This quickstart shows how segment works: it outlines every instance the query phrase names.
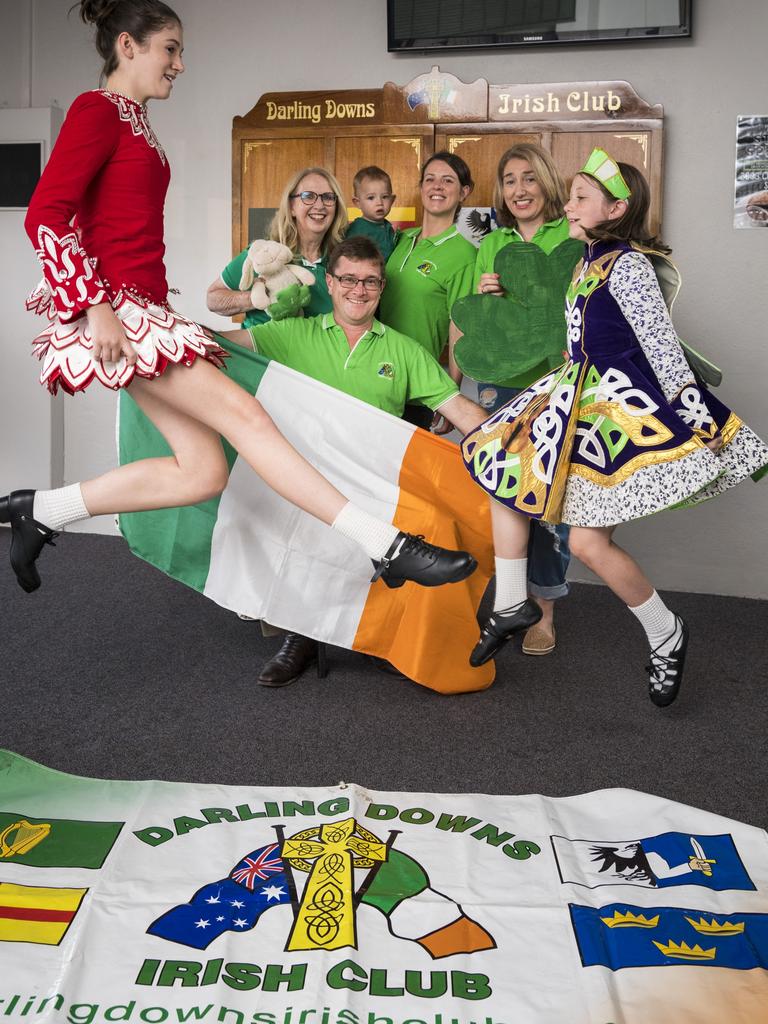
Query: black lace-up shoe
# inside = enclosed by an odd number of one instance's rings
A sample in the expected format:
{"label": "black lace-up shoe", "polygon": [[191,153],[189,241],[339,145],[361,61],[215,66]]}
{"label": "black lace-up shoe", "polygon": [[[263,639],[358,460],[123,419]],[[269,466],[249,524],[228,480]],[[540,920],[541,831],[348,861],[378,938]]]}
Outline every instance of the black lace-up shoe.
{"label": "black lace-up shoe", "polygon": [[13,491],[7,496],[0,498],[0,523],[10,523],[12,532],[10,551],[10,561],[20,586],[29,594],[39,588],[41,581],[35,563],[44,545],[53,543],[58,534],[33,518],[32,514],[35,490],[30,490]]}
{"label": "black lace-up shoe", "polygon": [[678,694],[682,679],[689,637],[689,631],[687,625],[681,617],[676,615],[676,630],[681,634],[674,647],[666,654],[661,654],[658,649],[652,650],[650,656],[650,664],[645,667],[649,677],[649,698],[657,707],[666,707],[673,703]]}
{"label": "black lace-up shoe", "polygon": [[529,598],[524,601],[507,609],[494,611],[482,626],[480,638],[470,656],[470,666],[479,667],[494,657],[506,641],[516,634],[526,630],[540,621],[543,612],[536,602]]}
{"label": "black lace-up shoe", "polygon": [[278,652],[264,664],[257,680],[259,685],[269,687],[280,687],[288,685],[300,677],[307,667],[318,660],[318,643],[313,639],[294,633],[287,633]]}
{"label": "black lace-up shoe", "polygon": [[373,563],[376,568],[371,583],[380,578],[390,588],[399,588],[407,581],[412,581],[426,587],[434,587],[463,580],[472,574],[478,565],[476,561],[468,552],[446,549],[427,543],[422,536],[416,536],[400,531],[381,561]]}

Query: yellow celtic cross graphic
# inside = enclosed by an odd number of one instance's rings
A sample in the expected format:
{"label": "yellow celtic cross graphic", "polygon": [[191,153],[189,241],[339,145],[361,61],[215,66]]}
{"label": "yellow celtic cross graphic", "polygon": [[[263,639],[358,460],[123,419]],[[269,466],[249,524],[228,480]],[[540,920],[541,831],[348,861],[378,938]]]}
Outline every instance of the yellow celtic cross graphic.
{"label": "yellow celtic cross graphic", "polygon": [[347,946],[356,946],[354,887],[354,868],[369,868],[387,859],[387,847],[372,833],[357,824],[353,817],[340,822],[331,823],[297,833],[285,841],[282,848],[282,857],[295,868],[310,873],[286,948],[290,951],[317,949],[336,949]]}

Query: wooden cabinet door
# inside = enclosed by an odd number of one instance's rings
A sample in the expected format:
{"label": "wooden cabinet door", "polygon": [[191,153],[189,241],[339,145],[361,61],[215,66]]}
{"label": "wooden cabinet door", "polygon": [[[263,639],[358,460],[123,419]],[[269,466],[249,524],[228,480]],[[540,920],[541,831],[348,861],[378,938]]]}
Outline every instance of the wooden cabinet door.
{"label": "wooden cabinet door", "polygon": [[235,152],[233,162],[233,256],[240,251],[254,239],[266,236],[270,222],[289,178],[302,167],[317,166],[329,166],[329,141],[322,135],[298,128],[295,134],[268,130],[234,140]]}
{"label": "wooden cabinet door", "polygon": [[435,150],[456,153],[464,159],[470,168],[475,185],[473,192],[464,205],[490,207],[493,203],[493,196],[498,162],[505,150],[518,143],[528,142],[545,145],[542,132],[527,133],[498,130],[496,125],[475,124],[458,126],[436,125]]}
{"label": "wooden cabinet door", "polygon": [[642,171],[648,181],[651,191],[650,226],[652,235],[658,232],[661,220],[661,161],[655,158],[654,147],[661,139],[652,131],[619,126],[611,130],[590,130],[567,132],[556,132],[552,134],[551,152],[568,185],[577,171],[585,162],[594,147],[604,148],[615,160],[632,164]]}
{"label": "wooden cabinet door", "polygon": [[419,181],[421,164],[433,151],[434,130],[431,125],[389,125],[383,126],[350,127],[338,132],[333,139],[334,154],[332,166],[347,201],[348,215],[352,220],[360,213],[352,204],[353,178],[359,169],[370,165],[378,166],[389,174],[397,198],[388,219],[397,225],[402,227],[420,223],[422,214],[419,196]]}

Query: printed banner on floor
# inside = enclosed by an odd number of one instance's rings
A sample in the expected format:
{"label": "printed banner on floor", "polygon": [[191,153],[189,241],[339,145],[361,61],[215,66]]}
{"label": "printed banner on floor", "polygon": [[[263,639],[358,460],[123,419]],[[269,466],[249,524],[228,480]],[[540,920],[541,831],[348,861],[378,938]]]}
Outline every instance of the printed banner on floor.
{"label": "printed banner on floor", "polygon": [[[105,1024],[119,1020],[140,1024],[486,1024],[610,1024],[681,1024],[758,1024],[768,1005],[768,837],[764,831],[699,810],[629,790],[609,790],[566,798],[374,792],[349,784],[309,789],[91,780],[54,772],[12,753],[0,750],[0,1012],[6,1024]],[[65,853],[83,838],[94,850],[89,859]],[[610,894],[591,878],[602,867]],[[666,870],[675,886],[660,885]]]}
{"label": "printed banner on floor", "polygon": [[[488,500],[464,470],[457,446],[286,367],[219,339],[231,353],[226,372],[260,401],[287,439],[347,497],[386,521],[444,547],[471,551],[480,566],[467,581],[429,589],[409,583],[394,591],[380,581],[371,584],[373,565],[358,546],[281,498],[229,448],[231,473],[222,497],[196,506],[120,516],[121,529],[134,553],[228,609],[325,642],[384,658],[415,681],[445,694],[486,689],[494,680],[494,664],[471,669],[468,658],[480,634],[475,615],[493,569]],[[171,454],[164,440],[125,392],[120,395],[119,450],[121,463]]]}

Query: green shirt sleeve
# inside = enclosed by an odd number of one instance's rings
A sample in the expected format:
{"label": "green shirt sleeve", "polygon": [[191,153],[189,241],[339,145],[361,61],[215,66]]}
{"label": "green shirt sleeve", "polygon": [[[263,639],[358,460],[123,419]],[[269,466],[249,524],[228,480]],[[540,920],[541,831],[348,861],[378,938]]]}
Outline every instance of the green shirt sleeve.
{"label": "green shirt sleeve", "polygon": [[290,365],[289,354],[296,335],[295,322],[303,323],[303,318],[290,318],[280,321],[274,321],[270,320],[262,324],[248,327],[253,343],[255,352],[280,362]]}
{"label": "green shirt sleeve", "polygon": [[226,286],[232,290],[241,290],[239,284],[241,277],[244,263],[248,252],[247,246],[241,253],[232,260],[227,265],[222,271],[220,275]]}
{"label": "green shirt sleeve", "polygon": [[474,270],[472,285],[472,293],[476,293],[479,283],[481,275],[492,271],[496,252],[496,248],[491,241],[492,232],[482,240],[477,253]]}
{"label": "green shirt sleeve", "polygon": [[408,403],[419,402],[433,410],[458,393],[460,389],[439,364],[420,344],[404,336],[403,341],[408,343],[405,348],[408,370],[408,388],[406,400]]}

